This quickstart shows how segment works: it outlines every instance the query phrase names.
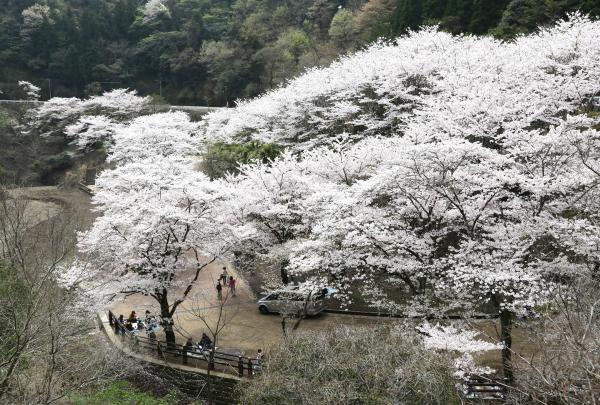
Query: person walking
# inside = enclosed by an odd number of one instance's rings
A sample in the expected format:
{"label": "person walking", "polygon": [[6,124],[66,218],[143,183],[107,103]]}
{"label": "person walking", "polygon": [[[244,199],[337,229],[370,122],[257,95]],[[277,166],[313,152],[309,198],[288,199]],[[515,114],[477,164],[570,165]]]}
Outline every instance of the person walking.
{"label": "person walking", "polygon": [[216,286],[217,294],[217,296],[218,300],[222,301],[222,286],[220,281],[219,280]]}
{"label": "person walking", "polygon": [[229,279],[229,283],[228,283],[231,295],[234,297],[236,296],[236,280],[232,277],[234,276],[230,276]]}
{"label": "person walking", "polygon": [[220,278],[223,286],[225,286],[227,283],[228,277],[228,273],[226,268],[225,265],[222,269],[222,272]]}

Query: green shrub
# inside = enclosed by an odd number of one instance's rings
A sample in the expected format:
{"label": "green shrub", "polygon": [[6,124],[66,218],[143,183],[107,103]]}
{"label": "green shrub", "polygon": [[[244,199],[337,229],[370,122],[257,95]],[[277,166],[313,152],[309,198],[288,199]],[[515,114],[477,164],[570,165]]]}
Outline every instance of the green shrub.
{"label": "green shrub", "polygon": [[57,174],[69,169],[74,165],[74,161],[71,155],[67,152],[63,152],[58,154],[45,157],[33,163],[32,167],[33,171],[37,174],[42,184],[48,185],[53,183]]}
{"label": "green shrub", "polygon": [[239,165],[249,163],[255,161],[267,162],[279,156],[283,150],[283,147],[272,143],[264,143],[255,141],[244,143],[229,143],[217,142],[209,147],[204,159],[205,165],[205,172],[212,178],[218,178],[222,177],[227,173],[237,173]]}

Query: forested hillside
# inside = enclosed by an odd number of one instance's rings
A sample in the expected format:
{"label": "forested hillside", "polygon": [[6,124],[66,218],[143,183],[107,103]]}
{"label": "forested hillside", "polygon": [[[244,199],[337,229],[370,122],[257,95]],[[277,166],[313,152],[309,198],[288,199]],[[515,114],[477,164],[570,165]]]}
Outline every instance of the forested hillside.
{"label": "forested hillside", "polygon": [[114,88],[130,87],[144,94],[161,95],[171,103],[222,105],[259,94],[300,73],[304,68],[328,63],[340,54],[360,47],[380,37],[392,38],[412,27],[424,24],[440,24],[443,29],[453,32],[492,33],[502,38],[533,30],[536,25],[548,23],[568,11],[579,9],[594,16],[600,14],[600,6],[596,0],[269,0],[17,0],[1,0],[0,5],[0,88],[3,98],[16,98],[16,81],[29,80],[43,89],[43,96],[79,96],[96,94]]}

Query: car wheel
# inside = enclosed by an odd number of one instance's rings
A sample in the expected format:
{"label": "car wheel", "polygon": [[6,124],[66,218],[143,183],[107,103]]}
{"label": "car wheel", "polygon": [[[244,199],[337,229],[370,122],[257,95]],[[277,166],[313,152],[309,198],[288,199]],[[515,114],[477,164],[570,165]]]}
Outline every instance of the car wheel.
{"label": "car wheel", "polygon": [[263,305],[262,304],[259,308],[260,313],[263,314],[269,314],[269,311],[267,307]]}

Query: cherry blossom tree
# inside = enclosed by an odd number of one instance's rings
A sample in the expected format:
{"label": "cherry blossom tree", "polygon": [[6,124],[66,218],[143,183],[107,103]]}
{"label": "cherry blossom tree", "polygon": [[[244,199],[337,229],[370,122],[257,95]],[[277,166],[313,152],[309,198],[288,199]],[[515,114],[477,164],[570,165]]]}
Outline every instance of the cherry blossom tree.
{"label": "cherry blossom tree", "polygon": [[127,121],[150,112],[150,97],[139,97],[136,92],[126,89],[116,89],[98,96],[94,96],[86,99],[54,97],[29,112],[28,119],[29,123],[24,129],[27,133],[32,131],[43,137],[52,136],[66,136],[70,138],[77,138],[79,133],[85,133],[77,142],[79,147],[86,148],[91,143],[106,139],[107,131],[112,132],[108,126]]}
{"label": "cherry blossom tree", "polygon": [[54,24],[50,7],[48,5],[36,3],[31,6],[26,8],[22,11],[23,23],[21,30],[21,36],[27,39],[31,37],[31,35],[42,27],[44,23],[50,24]]}
{"label": "cherry blossom tree", "polygon": [[146,23],[150,22],[162,15],[166,15],[169,16],[169,10],[165,4],[165,0],[150,0],[143,6],[143,21]]}
{"label": "cherry blossom tree", "polygon": [[95,182],[98,190],[92,200],[102,215],[96,219],[91,229],[81,235],[78,244],[80,252],[85,255],[85,266],[73,267],[65,278],[92,292],[97,304],[104,304],[119,295],[140,294],[152,296],[159,305],[168,342],[175,342],[175,335],[171,327],[171,320],[177,308],[188,296],[204,267],[213,261],[227,249],[228,243],[225,232],[215,226],[211,219],[220,197],[205,175],[194,169],[193,154],[196,149],[194,132],[197,126],[183,113],[165,113],[137,118],[129,124],[115,128],[112,147],[108,161],[114,168],[103,171]]}
{"label": "cherry blossom tree", "polygon": [[481,333],[466,326],[462,325],[461,329],[453,325],[449,326],[445,326],[438,324],[434,326],[426,322],[415,329],[423,336],[423,345],[429,349],[460,353],[461,355],[455,359],[454,365],[456,370],[455,376],[460,378],[473,374],[482,375],[491,374],[495,371],[488,367],[477,366],[473,358],[473,354],[494,350],[502,349],[502,345],[486,341],[478,338]]}
{"label": "cherry blossom tree", "polygon": [[23,91],[26,95],[28,100],[30,100],[35,101],[39,99],[41,89],[37,86],[36,86],[29,82],[25,81],[19,81],[18,84],[19,86]]}
{"label": "cherry blossom tree", "polygon": [[[511,330],[515,313],[550,301],[558,288],[581,275],[599,271],[600,237],[597,209],[600,166],[598,158],[598,115],[588,114],[592,98],[600,93],[600,24],[576,14],[553,26],[509,43],[469,36],[452,36],[433,27],[414,32],[391,43],[380,42],[324,68],[310,70],[287,85],[253,100],[241,101],[236,108],[212,113],[198,125],[181,113],[149,115],[125,123],[122,114],[136,114],[143,105],[130,96],[131,108],[117,107],[97,99],[78,123],[82,102],[63,98],[48,106],[43,116],[61,123],[83,148],[94,142],[111,143],[110,168],[97,179],[100,190],[93,200],[103,214],[81,239],[80,249],[91,256],[93,277],[81,285],[100,285],[103,298],[122,292],[150,294],[160,303],[162,316],[167,320],[187,295],[204,264],[233,246],[253,249],[280,262],[310,289],[334,285],[349,305],[356,291],[374,306],[413,315],[492,312],[500,317],[504,376],[512,380]],[[194,169],[194,155],[209,142],[243,142],[253,140],[284,145],[288,150],[273,161],[241,165],[239,173],[213,182]],[[172,301],[169,294],[178,287],[185,291]],[[196,269],[190,280],[188,267]]]}
{"label": "cherry blossom tree", "polygon": [[235,109],[210,114],[202,128],[207,137],[235,141],[254,139],[287,145],[288,153],[270,163],[243,166],[240,175],[227,179],[231,199],[237,202],[232,224],[289,262],[289,269],[312,286],[335,285],[346,297],[356,288],[376,306],[416,313],[480,312],[488,308],[499,314],[505,376],[511,380],[511,329],[515,311],[549,302],[559,284],[598,267],[599,246],[597,221],[589,214],[598,185],[596,148],[598,119],[584,115],[592,97],[600,93],[598,38],[600,24],[574,14],[567,20],[511,43],[468,36],[454,37],[431,28],[397,39],[396,44],[379,43],[366,50],[344,58],[327,68],[311,70],[291,83],[254,100],[243,102]]}

